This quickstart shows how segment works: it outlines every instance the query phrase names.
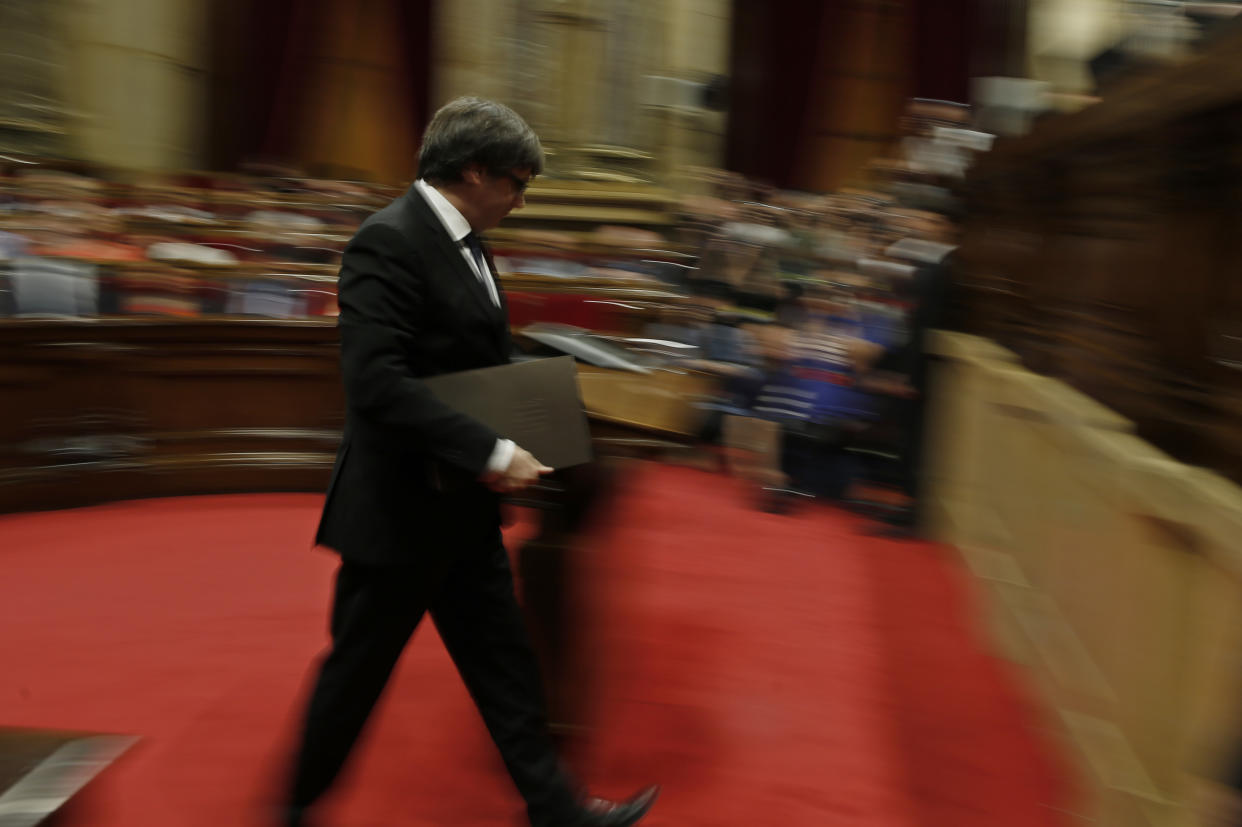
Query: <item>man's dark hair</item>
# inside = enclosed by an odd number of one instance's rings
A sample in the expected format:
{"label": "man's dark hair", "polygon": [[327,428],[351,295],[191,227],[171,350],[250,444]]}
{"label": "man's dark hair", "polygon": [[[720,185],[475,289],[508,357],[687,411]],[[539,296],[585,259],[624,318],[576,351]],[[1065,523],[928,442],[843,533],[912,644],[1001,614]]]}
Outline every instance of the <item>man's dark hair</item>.
{"label": "man's dark hair", "polygon": [[432,183],[450,183],[462,180],[462,172],[468,164],[477,163],[494,175],[503,175],[517,168],[530,168],[532,177],[543,171],[543,149],[537,136],[528,124],[513,110],[499,103],[475,97],[462,97],[449,102],[437,111],[425,131],[419,155],[419,176]]}

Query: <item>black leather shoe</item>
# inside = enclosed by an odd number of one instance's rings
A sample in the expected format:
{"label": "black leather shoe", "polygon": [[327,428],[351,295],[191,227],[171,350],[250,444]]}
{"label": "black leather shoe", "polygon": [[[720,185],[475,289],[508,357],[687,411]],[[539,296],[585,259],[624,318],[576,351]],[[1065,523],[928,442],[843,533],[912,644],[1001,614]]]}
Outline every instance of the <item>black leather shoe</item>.
{"label": "black leather shoe", "polygon": [[644,789],[634,796],[622,802],[615,802],[597,798],[588,799],[582,803],[580,814],[571,827],[627,827],[636,823],[645,816],[654,803],[660,791],[660,786],[651,786]]}

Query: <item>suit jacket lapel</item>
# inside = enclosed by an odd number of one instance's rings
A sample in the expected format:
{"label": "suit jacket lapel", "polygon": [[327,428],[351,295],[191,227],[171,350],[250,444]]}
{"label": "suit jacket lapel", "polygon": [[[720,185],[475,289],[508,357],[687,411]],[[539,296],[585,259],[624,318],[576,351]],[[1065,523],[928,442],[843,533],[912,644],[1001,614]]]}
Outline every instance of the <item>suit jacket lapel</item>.
{"label": "suit jacket lapel", "polygon": [[493,304],[489,295],[488,300],[489,305],[499,318],[500,322],[497,328],[499,333],[498,344],[506,362],[509,356],[509,318],[507,301],[490,248],[486,243],[482,243],[483,250],[489,275],[495,287],[499,305]]}
{"label": "suit jacket lapel", "polygon": [[433,240],[444,261],[475,299],[480,309],[490,315],[496,313],[496,308],[489,293],[478,277],[466,262],[457,243],[451,238],[443,225],[423,196],[411,187],[406,196],[412,205],[416,214]]}
{"label": "suit jacket lapel", "polygon": [[428,235],[451,272],[451,276],[464,284],[466,289],[473,297],[479,310],[495,321],[495,343],[506,359],[508,355],[504,342],[507,331],[507,309],[488,249],[483,247],[490,273],[502,302],[499,309],[493,301],[488,290],[462,256],[459,246],[449,235],[443,224],[422,195],[412,185],[405,195],[422,226],[421,231]]}

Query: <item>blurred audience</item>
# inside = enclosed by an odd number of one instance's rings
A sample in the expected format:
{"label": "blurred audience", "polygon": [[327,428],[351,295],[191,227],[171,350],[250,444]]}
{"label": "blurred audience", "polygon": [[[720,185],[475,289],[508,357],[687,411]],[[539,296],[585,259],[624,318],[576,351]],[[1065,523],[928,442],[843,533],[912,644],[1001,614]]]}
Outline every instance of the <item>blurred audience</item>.
{"label": "blurred audience", "polygon": [[[874,161],[866,171],[866,185],[829,193],[785,192],[722,170],[693,169],[669,232],[606,224],[586,233],[538,229],[509,230],[496,244],[498,267],[524,283],[511,291],[511,322],[562,322],[596,332],[641,334],[632,347],[661,355],[668,368],[710,376],[714,391],[684,402],[702,413],[696,438],[712,464],[749,482],[761,507],[779,511],[810,497],[838,498],[911,532],[917,527],[922,428],[929,393],[926,332],[945,323],[956,231],[955,182],[972,159],[972,142],[961,140],[970,113],[959,105],[916,100],[908,107],[894,157]],[[335,314],[335,272],[344,244],[363,217],[393,196],[392,188],[307,178],[280,167],[254,168],[241,175],[188,174],[136,180],[73,166],[15,164],[0,171],[0,315],[253,315],[278,318]],[[644,297],[638,304],[591,296],[600,289]]]}

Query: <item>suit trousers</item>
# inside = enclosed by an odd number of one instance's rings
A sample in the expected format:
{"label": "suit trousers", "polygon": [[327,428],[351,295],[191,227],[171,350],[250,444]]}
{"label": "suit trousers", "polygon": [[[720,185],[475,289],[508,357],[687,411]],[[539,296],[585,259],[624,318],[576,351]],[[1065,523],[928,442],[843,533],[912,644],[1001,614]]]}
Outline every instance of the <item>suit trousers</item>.
{"label": "suit trousers", "polygon": [[567,824],[576,806],[575,788],[560,763],[548,732],[545,698],[537,662],[516,598],[511,570],[498,528],[474,528],[475,537],[460,537],[461,544],[449,551],[439,569],[367,566],[344,560],[338,570],[331,621],[332,646],[322,663],[306,714],[301,748],[295,763],[290,803],[299,810],[311,804],[330,786],[342,767],[389,678],[399,655],[427,610],[476,705],[526,806],[533,825]]}

